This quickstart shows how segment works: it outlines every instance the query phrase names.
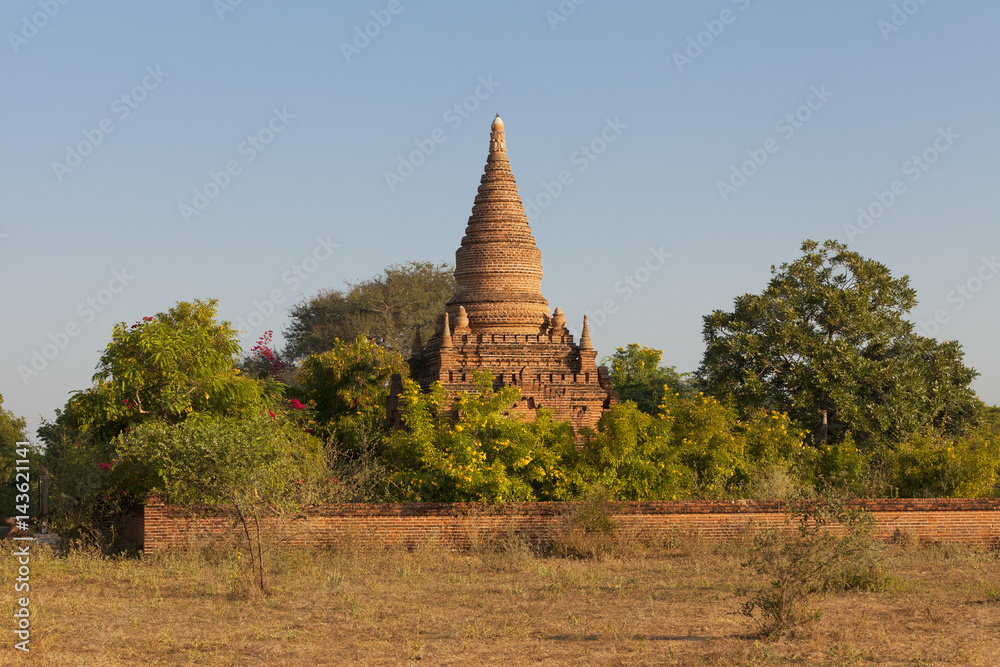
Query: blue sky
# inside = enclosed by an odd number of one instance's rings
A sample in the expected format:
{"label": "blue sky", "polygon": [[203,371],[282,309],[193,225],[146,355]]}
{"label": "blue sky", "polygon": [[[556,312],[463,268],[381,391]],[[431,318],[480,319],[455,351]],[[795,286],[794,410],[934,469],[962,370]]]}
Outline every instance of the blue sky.
{"label": "blue sky", "polygon": [[114,325],[166,310],[176,301],[217,297],[222,318],[245,324],[244,348],[270,328],[280,344],[288,307],[317,291],[372,276],[389,264],[415,260],[454,261],[487,155],[490,120],[499,112],[506,123],[508,152],[544,263],[543,293],[576,329],[590,312],[594,344],[602,355],[632,341],[664,350],[664,362],[691,371],[700,362],[702,316],[766,285],[772,266],[797,258],[802,240],[836,238],[911,280],[921,302],[911,315],[925,333],[962,342],[983,400],[1000,404],[1000,359],[994,344],[1000,321],[998,194],[1000,5],[980,0],[777,2],[722,0],[660,3],[553,0],[537,2],[288,2],[185,0],[163,3],[10,0],[0,5],[0,180],[4,205],[0,209],[0,387],[5,407],[28,418],[32,429],[89,381]]}

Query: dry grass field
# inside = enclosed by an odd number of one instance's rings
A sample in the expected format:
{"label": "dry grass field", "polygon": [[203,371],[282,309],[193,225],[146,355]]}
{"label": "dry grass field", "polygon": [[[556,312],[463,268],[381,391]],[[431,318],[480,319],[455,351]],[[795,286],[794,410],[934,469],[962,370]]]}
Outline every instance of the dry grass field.
{"label": "dry grass field", "polygon": [[[622,540],[601,557],[582,559],[534,552],[515,540],[462,553],[434,544],[407,549],[364,544],[352,539],[335,551],[276,550],[272,553],[269,595],[258,594],[248,584],[236,552],[221,547],[154,558],[103,558],[96,549],[76,548],[66,553],[35,552],[32,561],[33,627],[30,656],[14,650],[11,630],[2,633],[1,664],[76,665],[392,665],[416,663],[436,665],[740,665],[803,664],[1000,665],[1000,562],[995,554],[953,545],[888,545],[884,555],[890,583],[883,591],[833,593],[820,600],[821,621],[795,636],[766,641],[740,612],[739,588],[755,582],[741,566],[751,547],[748,539],[718,545],[689,537],[649,547]],[[13,592],[14,575],[9,556],[1,585]]]}

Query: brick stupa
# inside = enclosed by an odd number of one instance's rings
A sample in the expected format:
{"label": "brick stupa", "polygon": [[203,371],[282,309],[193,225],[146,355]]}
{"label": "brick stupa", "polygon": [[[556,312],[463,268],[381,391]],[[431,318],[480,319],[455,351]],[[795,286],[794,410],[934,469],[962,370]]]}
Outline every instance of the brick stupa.
{"label": "brick stupa", "polygon": [[456,290],[437,322],[437,330],[424,345],[418,330],[409,361],[411,376],[425,391],[437,380],[452,397],[459,392],[475,392],[473,370],[490,369],[497,387],[515,384],[521,391],[521,400],[512,410],[533,418],[537,409],[543,406],[553,412],[556,420],[572,422],[579,441],[581,427],[595,428],[603,411],[618,401],[610,383],[606,367],[596,367],[597,352],[592,347],[586,315],[579,344],[567,330],[565,315],[558,307],[550,318],[548,302],[541,293],[541,254],[536,246],[508,160],[503,122],[498,116],[492,121],[489,155],[460,248],[456,251]]}

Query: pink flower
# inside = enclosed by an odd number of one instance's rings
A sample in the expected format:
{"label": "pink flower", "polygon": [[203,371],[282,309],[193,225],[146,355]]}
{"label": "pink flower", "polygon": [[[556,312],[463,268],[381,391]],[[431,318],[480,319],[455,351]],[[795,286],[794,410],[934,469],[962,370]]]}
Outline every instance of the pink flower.
{"label": "pink flower", "polygon": [[301,403],[298,399],[291,399],[290,404],[294,409],[299,410],[305,410],[306,406]]}

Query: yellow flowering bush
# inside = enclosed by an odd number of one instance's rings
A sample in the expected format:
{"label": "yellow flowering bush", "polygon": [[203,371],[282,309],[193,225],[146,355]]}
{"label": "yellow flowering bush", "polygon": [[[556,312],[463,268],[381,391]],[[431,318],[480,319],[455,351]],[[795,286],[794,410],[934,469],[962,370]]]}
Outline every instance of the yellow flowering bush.
{"label": "yellow flowering bush", "polygon": [[546,500],[556,497],[561,475],[561,452],[573,449],[573,438],[570,424],[554,422],[546,410],[539,410],[535,420],[530,421],[510,412],[520,399],[520,389],[508,386],[494,391],[492,375],[485,371],[474,374],[478,393],[460,395],[452,405],[448,405],[440,385],[433,386],[430,393],[424,393],[415,382],[405,381],[400,403],[404,430],[393,432],[387,439],[385,460],[404,499],[410,501],[465,502],[492,502]]}
{"label": "yellow flowering bush", "polygon": [[701,394],[689,397],[667,391],[656,416],[645,414],[633,401],[616,405],[601,418],[597,433],[588,438],[583,448],[563,453],[567,485],[562,488],[566,495],[586,495],[602,489],[613,497],[624,500],[656,500],[745,497],[759,476],[780,470],[797,480],[798,468],[805,455],[804,434],[794,428],[786,415],[762,412],[747,422],[741,422],[716,399]]}
{"label": "yellow flowering bush", "polygon": [[559,489],[561,497],[585,497],[605,493],[612,498],[624,500],[677,499],[687,496],[688,470],[677,460],[677,452],[671,449],[662,422],[644,412],[632,401],[614,406],[601,417],[597,433],[588,438],[582,448],[568,450],[564,454],[566,484]]}
{"label": "yellow flowering bush", "polygon": [[1000,494],[1000,434],[990,428],[974,428],[962,437],[948,437],[938,431],[928,430],[912,438],[897,448],[892,457],[893,483],[902,497],[990,497]]}

